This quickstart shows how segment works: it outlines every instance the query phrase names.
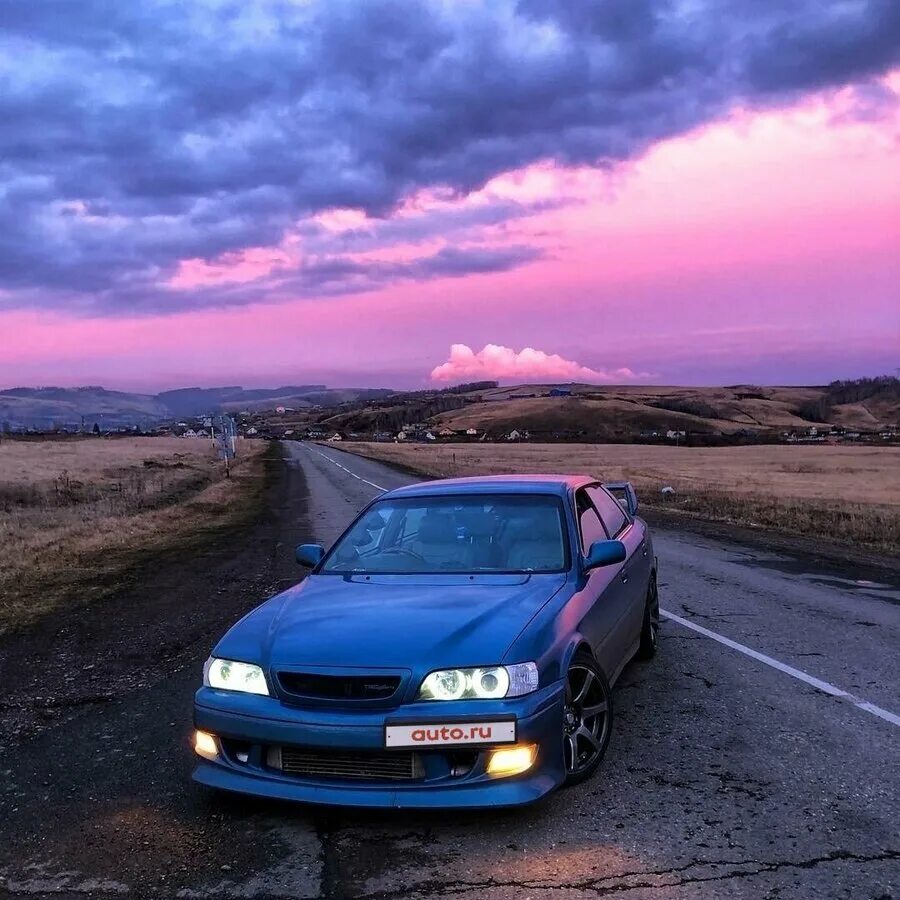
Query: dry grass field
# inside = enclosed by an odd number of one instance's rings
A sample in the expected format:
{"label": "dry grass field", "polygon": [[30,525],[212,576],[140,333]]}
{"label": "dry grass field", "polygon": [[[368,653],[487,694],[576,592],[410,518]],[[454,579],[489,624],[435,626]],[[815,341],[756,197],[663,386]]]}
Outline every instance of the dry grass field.
{"label": "dry grass field", "polygon": [[[342,443],[341,449],[406,467],[423,474],[442,477],[480,474],[582,472],[606,480],[631,480],[636,486],[642,503],[703,518],[852,543],[868,549],[900,553],[900,448],[835,445],[772,445],[723,448],[680,448],[654,445],[494,443],[426,445],[422,444]],[[659,490],[669,484],[676,492],[672,500],[664,503]]]}
{"label": "dry grass field", "polygon": [[210,440],[130,437],[113,439],[7,440],[0,443],[0,630],[26,623],[64,603],[88,602],[113,590],[131,567],[159,552],[177,546],[187,546],[239,520],[246,512],[248,499],[262,489],[264,443],[242,442],[229,480]]}

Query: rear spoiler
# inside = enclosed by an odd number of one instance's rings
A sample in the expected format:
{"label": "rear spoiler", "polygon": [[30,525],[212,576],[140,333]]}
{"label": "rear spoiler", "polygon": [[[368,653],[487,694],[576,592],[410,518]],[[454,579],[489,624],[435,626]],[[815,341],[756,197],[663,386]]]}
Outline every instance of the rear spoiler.
{"label": "rear spoiler", "polygon": [[638,508],[638,499],[634,488],[630,481],[621,481],[619,482],[604,482],[604,487],[611,492],[625,510],[632,516],[636,515]]}

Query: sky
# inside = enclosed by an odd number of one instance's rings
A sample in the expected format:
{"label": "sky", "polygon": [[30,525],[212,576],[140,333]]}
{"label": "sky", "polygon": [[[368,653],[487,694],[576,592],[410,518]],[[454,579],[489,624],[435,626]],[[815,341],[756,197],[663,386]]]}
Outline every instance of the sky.
{"label": "sky", "polygon": [[38,0],[4,7],[0,40],[0,386],[94,384],[146,392],[187,385],[305,383],[422,388],[475,380],[680,384],[804,384],[893,372],[900,364],[900,5],[894,0],[202,0],[191,3]]}

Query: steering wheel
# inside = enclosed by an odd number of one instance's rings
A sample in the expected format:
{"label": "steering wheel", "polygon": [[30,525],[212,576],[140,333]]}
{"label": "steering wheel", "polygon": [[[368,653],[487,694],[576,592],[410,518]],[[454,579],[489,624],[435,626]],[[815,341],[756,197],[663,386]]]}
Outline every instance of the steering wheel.
{"label": "steering wheel", "polygon": [[382,555],[402,555],[410,557],[424,564],[428,561],[418,553],[407,548],[398,547],[382,550]]}

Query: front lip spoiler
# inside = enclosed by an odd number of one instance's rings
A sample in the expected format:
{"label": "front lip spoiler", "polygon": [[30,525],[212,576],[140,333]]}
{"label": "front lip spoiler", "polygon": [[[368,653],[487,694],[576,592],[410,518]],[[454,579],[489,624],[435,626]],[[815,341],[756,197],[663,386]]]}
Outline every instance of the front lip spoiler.
{"label": "front lip spoiler", "polygon": [[502,779],[486,783],[437,786],[420,786],[397,789],[387,787],[343,786],[305,782],[251,775],[201,760],[193,774],[193,781],[208,787],[270,799],[321,805],[391,809],[457,808],[462,809],[495,808],[531,804],[549,793],[560,783],[549,773],[538,769],[531,777]]}

